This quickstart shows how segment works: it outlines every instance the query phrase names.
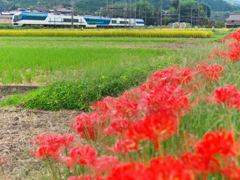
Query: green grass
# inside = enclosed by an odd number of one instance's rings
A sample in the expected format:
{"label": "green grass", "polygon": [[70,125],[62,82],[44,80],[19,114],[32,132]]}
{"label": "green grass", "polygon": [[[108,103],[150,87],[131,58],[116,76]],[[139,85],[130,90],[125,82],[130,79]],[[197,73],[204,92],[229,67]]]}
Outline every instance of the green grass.
{"label": "green grass", "polygon": [[127,68],[136,67],[140,67],[143,65],[149,64],[162,58],[162,56],[173,52],[172,50],[162,49],[132,49],[96,47],[66,48],[44,47],[18,47],[14,48],[10,47],[0,47],[0,70],[1,82],[4,84],[20,84],[24,82],[27,83],[35,82],[39,84],[50,84],[57,81],[64,80],[77,80],[100,76],[103,74],[110,74],[123,71]]}
{"label": "green grass", "polygon": [[62,81],[52,84],[29,93],[26,95],[16,95],[4,101],[0,106],[12,105],[21,104],[22,107],[29,108],[36,108],[40,109],[49,110],[74,109],[87,111],[90,110],[91,104],[99,100],[104,97],[109,96],[116,97],[124,91],[139,85],[146,79],[148,74],[150,74],[159,69],[162,69],[167,67],[170,61],[166,59],[160,63],[154,63],[145,67],[137,68],[138,67],[125,69],[122,73],[116,72],[109,75],[103,75],[98,77],[76,81]]}
{"label": "green grass", "polygon": [[140,37],[110,37],[106,38],[100,37],[77,37],[79,38],[73,37],[0,37],[0,46],[14,46],[12,47],[19,46],[23,47],[22,46],[26,47],[31,46],[60,46],[66,46],[65,42],[69,44],[66,44],[71,47],[78,46],[86,46],[90,44],[91,42],[92,46],[97,46],[100,42],[100,45],[107,45],[107,43],[111,43],[117,45],[116,43],[124,43],[132,45],[137,44],[148,43],[146,44],[151,45],[157,43],[181,42],[195,42],[199,43],[203,42],[204,44],[207,40],[207,42],[211,42],[217,39],[223,38],[225,36],[231,32],[225,32],[223,33],[214,33],[212,38],[206,38],[202,39],[198,38],[157,38],[148,37],[148,38],[144,37],[138,38]]}
{"label": "green grass", "polygon": [[[148,75],[159,69],[165,68],[174,63],[182,63],[187,58],[191,59],[196,57],[204,59],[207,53],[211,52],[211,47],[220,45],[219,39],[227,35],[223,33],[216,33],[215,38],[193,40],[195,39],[159,38],[48,38],[44,37],[40,38],[27,37],[29,38],[18,37],[14,39],[11,37],[0,37],[1,44],[8,47],[0,47],[0,64],[1,83],[21,83],[32,83],[48,85],[35,91],[31,92],[25,96],[17,95],[4,101],[0,106],[14,105],[21,104],[23,107],[49,110],[72,109],[89,110],[90,105],[105,96],[117,96],[124,91],[140,84],[146,79]],[[177,45],[189,42],[198,45],[198,48],[182,49],[158,49],[154,46],[161,44],[164,48],[171,44],[173,48]],[[202,57],[195,52],[201,50]],[[142,45],[146,48],[137,48]],[[210,48],[206,50],[203,49]]]}

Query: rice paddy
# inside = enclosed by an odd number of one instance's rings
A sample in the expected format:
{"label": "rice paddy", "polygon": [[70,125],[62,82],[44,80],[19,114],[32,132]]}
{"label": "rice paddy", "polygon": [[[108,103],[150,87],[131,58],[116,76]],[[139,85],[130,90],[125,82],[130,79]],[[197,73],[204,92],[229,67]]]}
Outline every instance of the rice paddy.
{"label": "rice paddy", "polygon": [[[145,66],[154,62],[161,62],[162,59],[169,59],[171,55],[184,48],[194,48],[199,45],[206,43],[211,43],[217,39],[226,35],[214,33],[213,38],[202,39],[188,38],[177,38],[131,37],[74,37],[0,37],[0,84],[19,84],[42,85],[50,84],[54,82],[65,80],[78,80],[100,76],[104,74],[109,74],[122,72],[126,69],[133,67],[140,67]],[[97,30],[86,30],[86,32],[94,32]]]}
{"label": "rice paddy", "polygon": [[48,30],[43,29],[39,30],[1,30],[0,32],[0,36],[30,36],[51,37],[173,37],[194,38],[204,38],[211,37],[213,33],[211,31],[201,30],[170,30],[150,29],[136,29],[130,30],[120,29],[116,29],[104,30],[106,29],[98,30],[100,29],[92,30],[70,30],[66,31],[62,30]]}

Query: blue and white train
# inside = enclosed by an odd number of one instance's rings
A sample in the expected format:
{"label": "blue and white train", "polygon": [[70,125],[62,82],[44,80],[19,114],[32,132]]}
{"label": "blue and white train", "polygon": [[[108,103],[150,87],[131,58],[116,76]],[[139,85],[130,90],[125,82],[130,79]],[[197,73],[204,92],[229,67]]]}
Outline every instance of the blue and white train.
{"label": "blue and white train", "polygon": [[[12,24],[15,26],[38,25],[43,26],[53,26],[66,27],[71,26],[71,16],[69,15],[55,15],[51,13],[47,13],[27,12],[18,12],[13,15],[12,22]],[[77,15],[79,16],[73,16],[73,22],[74,26],[83,27],[93,27],[91,28],[100,27],[135,27],[143,27],[144,25],[144,20],[140,19],[136,19],[112,18],[107,18],[96,16],[81,16]]]}

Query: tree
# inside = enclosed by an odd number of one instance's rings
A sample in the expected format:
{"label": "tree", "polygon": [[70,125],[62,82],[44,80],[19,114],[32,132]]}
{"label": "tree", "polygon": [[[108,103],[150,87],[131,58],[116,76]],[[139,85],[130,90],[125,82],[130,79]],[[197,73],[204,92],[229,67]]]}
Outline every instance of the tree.
{"label": "tree", "polygon": [[36,9],[36,6],[30,6],[31,11],[32,10]]}
{"label": "tree", "polygon": [[201,26],[208,26],[209,24],[209,20],[207,19],[205,19],[201,22]]}
{"label": "tree", "polygon": [[179,0],[174,0],[171,6],[175,8],[176,9],[178,9],[179,4]]}
{"label": "tree", "polygon": [[16,9],[20,8],[20,4],[14,4],[11,8],[11,10],[18,10]]}
{"label": "tree", "polygon": [[63,8],[72,7],[72,5],[70,4],[65,4],[64,3]]}

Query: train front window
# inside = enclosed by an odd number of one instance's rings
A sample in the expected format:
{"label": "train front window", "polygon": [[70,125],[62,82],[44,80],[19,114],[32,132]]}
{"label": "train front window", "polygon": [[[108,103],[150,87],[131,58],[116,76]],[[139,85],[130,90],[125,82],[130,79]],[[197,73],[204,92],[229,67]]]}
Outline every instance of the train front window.
{"label": "train front window", "polygon": [[14,20],[14,22],[21,20],[22,20],[22,14],[18,15],[15,15]]}

